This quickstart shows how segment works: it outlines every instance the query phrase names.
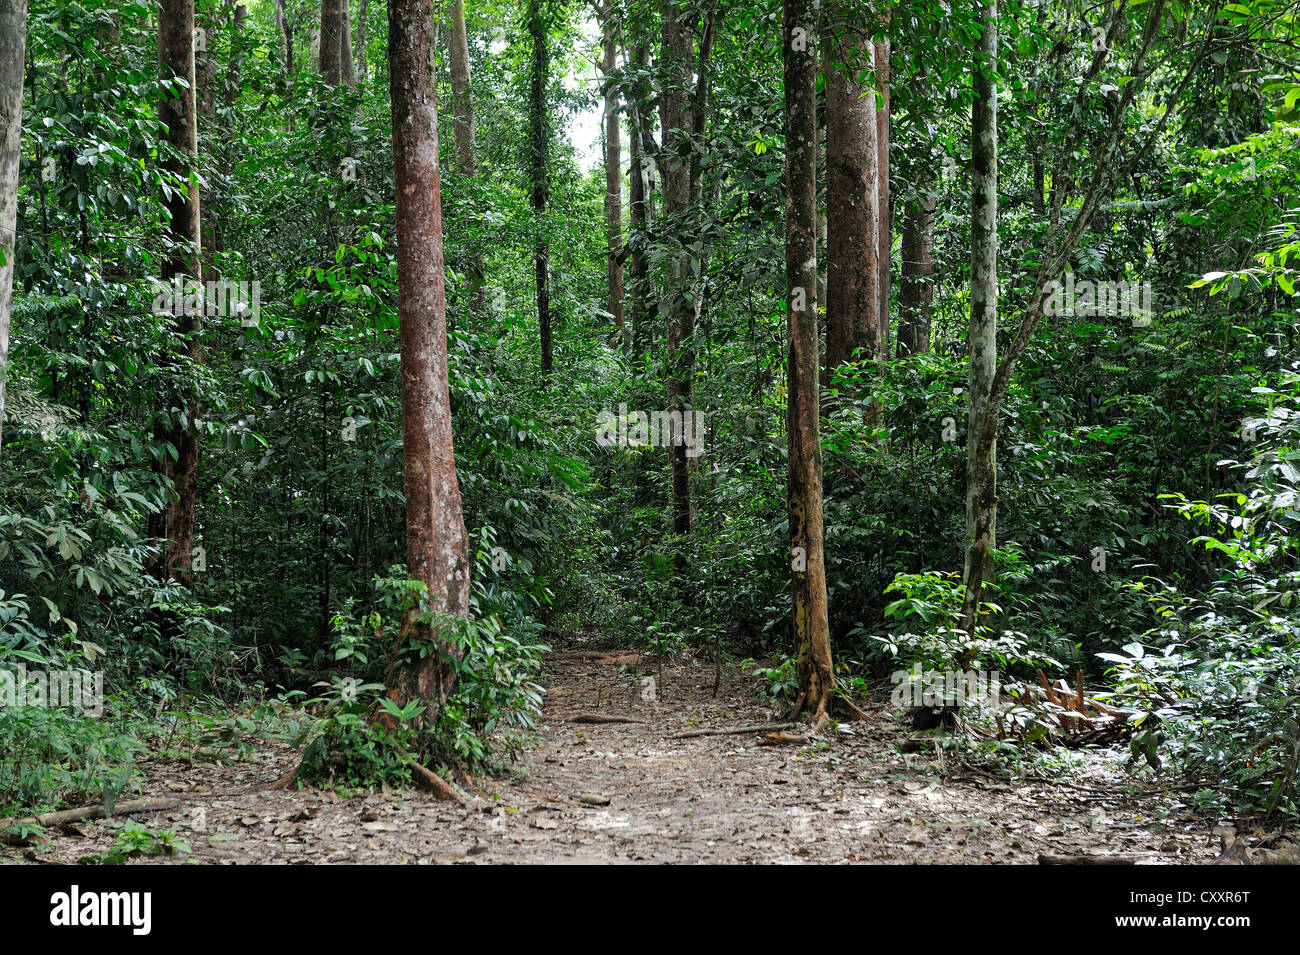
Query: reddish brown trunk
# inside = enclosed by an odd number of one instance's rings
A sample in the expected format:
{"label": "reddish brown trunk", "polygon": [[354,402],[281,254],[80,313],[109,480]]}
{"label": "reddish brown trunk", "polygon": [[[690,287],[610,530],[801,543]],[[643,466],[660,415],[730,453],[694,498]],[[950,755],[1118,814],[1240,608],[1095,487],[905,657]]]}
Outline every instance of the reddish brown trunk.
{"label": "reddish brown trunk", "polygon": [[[176,153],[162,160],[164,174],[183,189],[174,188],[164,200],[169,220],[167,235],[169,250],[162,269],[163,280],[200,281],[200,200],[195,174],[197,163],[197,112],[195,96],[194,0],[164,0],[160,7],[158,47],[161,79],[184,79],[187,87],[172,86],[160,97],[159,118],[165,130],[165,138]],[[199,407],[184,387],[172,396],[171,406],[163,409],[154,437],[175,449],[175,458],[166,453],[158,467],[173,487],[167,506],[149,521],[149,535],[163,542],[150,567],[157,579],[172,577],[187,583],[190,578],[195,522],[197,446],[192,426]],[[179,309],[173,320],[174,354],[194,360],[200,359],[201,319],[196,309]]]}
{"label": "reddish brown trunk", "polygon": [[884,343],[879,334],[879,227],[877,152],[877,112],[869,78],[865,83],[857,79],[862,72],[871,70],[872,44],[859,41],[851,31],[844,31],[836,42],[829,43],[826,64],[827,257],[826,362],[829,370],[853,359],[860,348],[859,361],[883,358]]}
{"label": "reddish brown trunk", "polygon": [[834,680],[828,628],[828,610],[823,548],[822,463],[819,435],[819,354],[815,300],[816,264],[815,204],[816,198],[815,64],[813,45],[816,23],[813,0],[785,0],[783,33],[786,121],[786,258],[787,318],[789,330],[787,408],[788,450],[788,516],[792,566],[793,626],[802,708],[811,714],[818,729],[829,716]]}
{"label": "reddish brown trunk", "polygon": [[441,214],[436,93],[431,0],[389,0],[390,91],[395,179],[404,477],[408,574],[427,586],[432,610],[447,617],[433,624],[424,616],[409,611],[403,621],[402,640],[388,683],[389,695],[400,705],[417,698],[430,706],[426,719],[436,717],[453,689],[455,678],[452,662],[457,652],[449,639],[447,618],[464,618],[468,613],[470,586],[467,539],[455,464],[448,379],[443,235]]}

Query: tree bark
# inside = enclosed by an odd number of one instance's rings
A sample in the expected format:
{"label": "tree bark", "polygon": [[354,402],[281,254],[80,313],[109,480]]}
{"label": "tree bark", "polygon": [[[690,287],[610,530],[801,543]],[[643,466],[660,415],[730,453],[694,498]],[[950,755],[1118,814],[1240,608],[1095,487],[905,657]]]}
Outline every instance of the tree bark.
{"label": "tree bark", "polygon": [[[195,14],[193,0],[164,0],[160,6],[158,47],[160,76],[163,80],[184,79],[186,87],[172,86],[160,96],[159,118],[174,154],[162,161],[165,176],[186,188],[174,188],[164,201],[169,221],[166,234],[167,253],[162,268],[163,281],[201,282],[200,198],[196,175],[198,162],[196,84],[194,41]],[[167,507],[149,519],[149,535],[163,543],[149,567],[160,581],[172,577],[182,582],[190,581],[194,540],[196,497],[197,442],[193,431],[198,409],[197,401],[182,386],[172,393],[172,406],[162,408],[154,439],[175,449],[175,458],[165,452],[158,468],[172,485]],[[175,356],[200,360],[201,317],[196,309],[180,309],[181,301],[174,302],[173,331]]]}
{"label": "tree bark", "polygon": [[285,0],[275,0],[275,20],[280,31],[284,50],[286,76],[292,75],[294,69],[293,26],[288,17]]}
{"label": "tree bark", "polygon": [[3,436],[10,332],[17,217],[17,192],[21,151],[21,133],[23,101],[27,0],[0,0],[0,261],[0,389],[0,440]]}
{"label": "tree bark", "polygon": [[822,463],[819,434],[819,354],[815,294],[817,276],[815,221],[816,187],[815,60],[813,46],[816,24],[813,0],[785,0],[783,29],[786,124],[786,283],[789,336],[787,403],[788,457],[788,516],[792,574],[792,612],[801,708],[812,715],[815,729],[820,729],[829,717],[834,681],[829,635],[827,597],[823,548]]}
{"label": "tree bark", "polygon": [[330,87],[338,87],[342,80],[342,47],[344,15],[346,0],[322,0],[321,7],[319,42],[319,59],[321,76],[325,84]]}
{"label": "tree bark", "polygon": [[[879,332],[879,237],[880,221],[878,175],[876,99],[869,76],[873,69],[873,47],[840,24],[826,54],[826,139],[827,239],[826,362],[828,371],[854,359],[856,349],[864,352],[859,358],[872,361],[885,357],[884,344]],[[859,77],[864,71],[869,75],[864,83]]]}
{"label": "tree bark", "polygon": [[[457,652],[446,629],[468,614],[470,590],[468,546],[454,456],[447,358],[444,251],[441,209],[435,67],[431,0],[390,0],[388,17],[391,109],[395,178],[398,288],[406,539],[408,574],[428,587],[429,609],[443,616],[432,622],[424,614],[408,610],[403,622],[400,645],[387,682],[389,696],[400,706],[417,699],[430,706],[423,719],[435,720],[455,687],[453,660]],[[421,656],[415,648],[433,651]]]}
{"label": "tree bark", "polygon": [[[660,120],[663,141],[661,170],[664,214],[680,237],[686,232],[690,212],[692,119],[688,114],[691,73],[691,39],[671,0],[662,0]],[[685,412],[691,407],[693,388],[695,311],[686,293],[693,280],[690,255],[683,250],[673,257],[672,275],[667,284],[667,396],[669,409]],[[683,535],[690,533],[691,521],[688,459],[684,443],[675,443],[669,450],[671,466],[674,534]]]}
{"label": "tree bark", "polygon": [[616,63],[616,49],[618,32],[617,5],[607,1],[602,8],[602,69],[607,83],[604,100],[606,194],[604,207],[607,243],[607,307],[621,339],[625,339],[624,278],[621,257],[623,244],[622,205],[621,138],[618,95],[611,84]]}
{"label": "tree bark", "polygon": [[532,42],[531,90],[529,104],[530,152],[534,225],[538,232],[535,240],[534,265],[536,300],[541,350],[541,371],[548,376],[553,370],[553,355],[549,283],[549,244],[545,236],[545,214],[549,196],[549,129],[546,93],[549,76],[549,52],[546,20],[543,16],[540,0],[529,0],[527,28]]}
{"label": "tree bark", "polygon": [[[458,166],[462,175],[471,181],[478,176],[473,107],[471,91],[471,70],[463,0],[452,0],[449,57],[451,71],[455,145]],[[475,242],[467,253],[466,272],[469,298],[475,310],[482,310],[484,303],[485,266],[482,251]]]}
{"label": "tree bark", "polygon": [[630,104],[629,231],[636,239],[628,260],[628,281],[631,294],[632,347],[635,354],[641,354],[646,347],[650,321],[649,310],[650,290],[648,264],[644,249],[651,214],[655,179],[653,149],[645,147],[650,138],[648,101],[649,95],[644,79],[649,67],[649,49],[643,38],[636,37],[632,53],[637,77],[636,92]]}
{"label": "tree bark", "polygon": [[340,57],[341,79],[343,84],[349,87],[354,87],[357,81],[355,64],[353,58],[350,8],[348,0],[342,0],[340,46]]}
{"label": "tree bark", "polygon": [[876,76],[878,95],[876,116],[877,124],[877,157],[879,228],[878,236],[879,246],[878,264],[879,270],[879,307],[878,334],[883,354],[887,355],[889,350],[892,241],[892,209],[890,191],[890,144],[891,134],[890,111],[890,41],[885,39],[874,42]]}
{"label": "tree bark", "polygon": [[933,252],[937,202],[932,172],[926,170],[916,182],[917,196],[905,203],[901,251],[901,278],[899,292],[900,319],[897,354],[901,357],[930,351],[934,272]]}
{"label": "tree bark", "polygon": [[977,624],[979,599],[984,581],[991,577],[992,554],[996,546],[997,493],[996,472],[997,409],[991,398],[997,363],[998,155],[998,132],[995,76],[997,68],[997,0],[988,0],[980,6],[982,29],[974,58],[972,119],[971,310],[969,337],[969,402],[967,435],[966,542],[961,627],[973,641]]}

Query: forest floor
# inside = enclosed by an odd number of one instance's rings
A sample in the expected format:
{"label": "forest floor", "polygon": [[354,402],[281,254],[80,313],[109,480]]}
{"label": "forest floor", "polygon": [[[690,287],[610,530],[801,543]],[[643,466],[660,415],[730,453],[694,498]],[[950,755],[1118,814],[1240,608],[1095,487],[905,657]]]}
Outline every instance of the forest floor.
{"label": "forest floor", "polygon": [[[151,830],[175,829],[199,863],[842,863],[1037,863],[1040,856],[1135,856],[1138,863],[1205,863],[1220,853],[1212,820],[1194,813],[1171,792],[1126,776],[1114,751],[1082,752],[1066,778],[1006,778],[955,763],[930,743],[928,752],[901,752],[909,729],[882,703],[867,707],[869,721],[849,724],[803,744],[761,745],[759,733],[673,738],[673,733],[760,724],[772,718],[759,696],[757,676],[726,666],[715,698],[713,664],[684,656],[659,671],[654,661],[626,651],[585,657],[573,652],[551,655],[543,674],[547,695],[538,744],[522,755],[512,779],[478,779],[465,808],[413,790],[353,795],[327,789],[272,791],[267,786],[295,765],[296,754],[286,746],[262,745],[238,759],[218,759],[210,749],[188,762],[149,761],[144,796],[178,798],[176,807],[133,817]],[[70,862],[108,850],[123,819],[69,825],[41,845],[0,850],[0,861]],[[640,679],[655,676],[657,700],[643,700]],[[593,714],[641,722],[586,723]]]}

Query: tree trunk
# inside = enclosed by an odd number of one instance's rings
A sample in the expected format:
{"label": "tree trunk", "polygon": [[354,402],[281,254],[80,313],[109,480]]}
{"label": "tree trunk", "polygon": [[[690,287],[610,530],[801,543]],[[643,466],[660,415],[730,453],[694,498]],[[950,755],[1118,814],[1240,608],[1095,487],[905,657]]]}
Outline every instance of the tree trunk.
{"label": "tree trunk", "polygon": [[819,355],[815,294],[817,274],[815,253],[816,155],[815,92],[816,68],[813,45],[816,26],[814,0],[784,0],[784,75],[786,118],[786,258],[787,316],[789,331],[787,406],[788,452],[788,517],[791,553],[794,638],[802,709],[812,715],[816,730],[829,718],[834,682],[829,636],[827,597],[823,549],[822,464],[819,434]]}
{"label": "tree trunk", "polygon": [[[686,27],[679,19],[673,0],[663,0],[662,9],[660,116],[663,160],[661,164],[665,216],[681,235],[687,228],[690,211],[692,122],[688,114],[691,73],[691,39]],[[690,255],[683,252],[675,257],[666,291],[669,297],[667,312],[667,396],[669,410],[686,412],[691,404],[693,387],[695,311],[686,293],[693,280]],[[688,535],[691,525],[689,475],[687,448],[675,437],[669,451],[671,464],[674,534]]]}
{"label": "tree trunk", "polygon": [[344,15],[346,0],[322,0],[321,7],[319,42],[319,59],[321,76],[325,84],[330,87],[337,87],[342,81],[342,58],[341,60]]}
{"label": "tree trunk", "polygon": [[0,440],[3,436],[16,239],[17,211],[17,191],[21,150],[21,134],[23,99],[27,0],[0,0],[0,260],[0,388]]}
{"label": "tree trunk", "polygon": [[[454,128],[457,163],[462,175],[471,180],[478,176],[471,85],[471,70],[463,0],[453,0],[449,50],[452,85]],[[484,303],[485,264],[481,249],[474,243],[468,251],[466,269],[469,298],[475,310],[482,310]]]}
{"label": "tree trunk", "polygon": [[644,77],[649,68],[649,49],[639,36],[634,43],[633,57],[638,78],[637,91],[630,104],[629,230],[638,241],[629,254],[628,274],[632,309],[632,345],[634,354],[641,354],[646,347],[650,324],[649,305],[650,292],[648,264],[643,245],[651,216],[655,178],[653,152],[647,145],[649,138],[648,92],[645,87]]}
{"label": "tree trunk", "polygon": [[549,283],[549,245],[545,235],[546,225],[544,221],[549,195],[549,129],[546,96],[546,90],[549,78],[549,57],[547,25],[542,13],[540,0],[530,0],[527,26],[532,42],[531,90],[529,104],[530,152],[534,225],[537,230],[534,257],[536,300],[541,349],[541,370],[547,376],[553,371],[553,359]]}
{"label": "tree trunk", "polygon": [[284,51],[285,72],[286,76],[292,75],[294,69],[293,26],[288,17],[285,0],[275,0],[275,20],[281,34]]}
{"label": "tree trunk", "polygon": [[618,96],[611,83],[616,63],[615,59],[618,30],[617,5],[607,1],[603,9],[602,39],[603,49],[602,68],[607,84],[604,100],[606,192],[604,205],[607,243],[607,282],[608,288],[607,307],[620,334],[620,339],[625,339],[625,324],[622,253],[623,240],[621,166],[621,137]]}
{"label": "tree trunk", "polygon": [[[428,587],[429,609],[452,618],[467,617],[470,592],[468,546],[454,457],[447,361],[445,281],[431,0],[389,0],[389,46],[391,113],[395,175],[397,259],[407,565],[409,576]],[[435,721],[456,683],[452,662],[456,652],[443,623],[433,622],[415,611],[408,611],[403,621],[401,641],[388,681],[388,694],[399,706],[418,698],[430,707],[423,719]]]}
{"label": "tree trunk", "polygon": [[[158,52],[162,80],[183,79],[187,85],[170,87],[159,99],[159,119],[166,132],[164,137],[176,154],[161,161],[166,177],[185,186],[174,190],[164,200],[169,220],[166,239],[169,250],[163,262],[162,279],[201,282],[200,201],[196,173],[198,165],[196,83],[194,40],[195,13],[193,0],[163,0],[160,7]],[[195,525],[197,445],[193,428],[198,409],[197,403],[184,387],[173,393],[172,407],[164,407],[154,438],[175,448],[176,458],[164,453],[158,468],[172,484],[167,506],[149,521],[149,535],[163,543],[161,549],[151,562],[151,570],[160,581],[172,577],[187,583],[190,577]],[[193,360],[200,359],[201,318],[197,309],[175,308],[173,320],[174,352]]]}
{"label": "tree trunk", "polygon": [[927,169],[918,179],[916,186],[918,195],[905,204],[901,252],[901,277],[899,293],[900,321],[897,352],[899,357],[930,351],[934,271],[933,252],[937,202],[932,173]]}
{"label": "tree trunk", "polygon": [[969,398],[967,441],[966,548],[961,626],[973,641],[978,617],[978,608],[983,582],[992,577],[992,554],[996,547],[996,468],[997,408],[991,398],[997,363],[997,240],[998,138],[995,74],[997,69],[997,1],[989,0],[981,6],[982,31],[974,59],[972,121],[971,292]]}
{"label": "tree trunk", "polygon": [[360,81],[364,83],[367,78],[367,66],[366,53],[368,10],[369,0],[361,0],[358,16],[357,31],[357,40],[355,45],[356,71]]}
{"label": "tree trunk", "polygon": [[826,141],[827,237],[826,364],[829,371],[853,359],[855,350],[862,349],[861,360],[883,359],[885,344],[879,333],[880,270],[878,266],[880,217],[879,211],[876,98],[869,81],[860,82],[859,73],[872,71],[873,44],[859,40],[851,30],[839,30],[838,41],[830,44],[826,54]]}
{"label": "tree trunk", "polygon": [[878,175],[879,243],[879,306],[878,333],[883,355],[887,355],[889,350],[892,241],[892,208],[890,194],[890,144],[891,134],[890,111],[890,41],[886,39],[874,43],[876,76],[878,88],[877,123],[877,171]]}
{"label": "tree trunk", "polygon": [[349,87],[355,87],[357,79],[352,47],[350,6],[347,0],[342,0],[341,23],[340,56],[341,77],[343,84]]}

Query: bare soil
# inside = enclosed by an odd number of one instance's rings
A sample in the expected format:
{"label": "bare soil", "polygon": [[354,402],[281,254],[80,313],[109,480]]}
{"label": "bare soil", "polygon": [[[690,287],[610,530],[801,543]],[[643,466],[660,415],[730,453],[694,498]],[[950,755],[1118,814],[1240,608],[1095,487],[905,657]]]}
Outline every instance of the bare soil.
{"label": "bare soil", "polygon": [[[671,739],[671,733],[769,722],[775,716],[761,701],[756,677],[727,666],[715,698],[713,665],[686,656],[659,672],[654,662],[628,653],[587,658],[572,653],[552,655],[543,674],[548,689],[539,742],[522,756],[511,779],[476,779],[465,808],[413,790],[347,796],[331,790],[267,790],[296,763],[290,748],[263,743],[243,758],[148,763],[145,795],[178,797],[178,807],[133,817],[152,830],[175,828],[200,863],[930,863],[1037,863],[1040,856],[1135,856],[1138,864],[1205,863],[1220,853],[1212,821],[1191,811],[1172,793],[1127,777],[1113,752],[1089,751],[1063,779],[1010,779],[956,764],[928,742],[918,753],[899,750],[909,730],[884,704],[867,705],[868,721],[845,725],[804,743],[761,746],[759,733]],[[43,845],[0,850],[0,861],[73,862],[109,848],[122,818],[66,826]],[[574,722],[595,715],[645,721],[621,723]],[[642,699],[647,675],[656,678],[654,701]],[[179,856],[132,860],[184,862]]]}

